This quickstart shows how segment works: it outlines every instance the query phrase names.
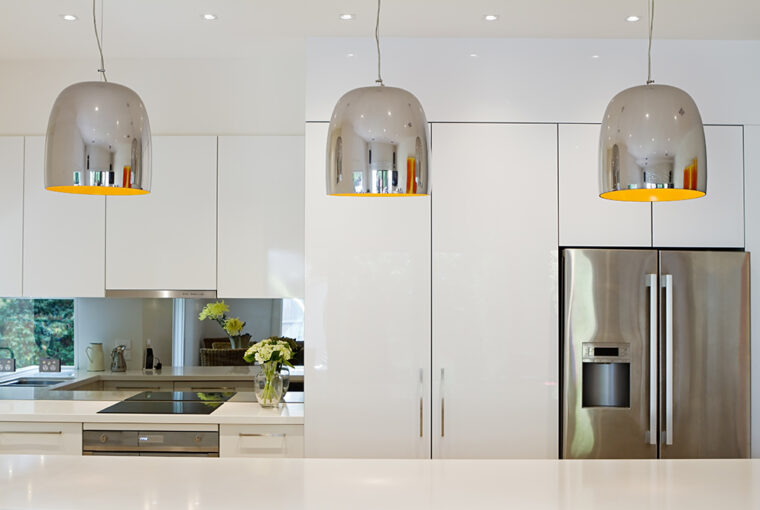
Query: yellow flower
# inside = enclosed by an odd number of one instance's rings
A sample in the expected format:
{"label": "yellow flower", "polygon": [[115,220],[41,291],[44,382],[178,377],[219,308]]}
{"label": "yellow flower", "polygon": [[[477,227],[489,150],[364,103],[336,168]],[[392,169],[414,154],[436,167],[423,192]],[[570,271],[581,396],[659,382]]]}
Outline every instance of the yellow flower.
{"label": "yellow flower", "polygon": [[203,309],[199,315],[199,320],[212,319],[219,319],[223,317],[225,313],[229,311],[229,307],[222,300],[221,302],[211,303],[207,304]]}
{"label": "yellow flower", "polygon": [[241,334],[245,323],[240,320],[241,319],[235,318],[230,318],[225,321],[224,328],[227,333],[231,336],[236,336]]}

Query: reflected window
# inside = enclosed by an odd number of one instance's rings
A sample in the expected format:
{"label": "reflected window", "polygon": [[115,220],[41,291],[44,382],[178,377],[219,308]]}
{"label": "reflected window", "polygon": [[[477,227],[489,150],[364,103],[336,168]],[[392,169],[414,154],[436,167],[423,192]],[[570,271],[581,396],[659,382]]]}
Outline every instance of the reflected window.
{"label": "reflected window", "polygon": [[281,336],[293,338],[300,342],[304,341],[304,303],[303,299],[283,299],[282,302]]}
{"label": "reflected window", "polygon": [[0,298],[0,357],[12,357],[16,359],[16,368],[38,365],[40,358],[59,358],[62,365],[74,366],[74,299],[30,299]]}

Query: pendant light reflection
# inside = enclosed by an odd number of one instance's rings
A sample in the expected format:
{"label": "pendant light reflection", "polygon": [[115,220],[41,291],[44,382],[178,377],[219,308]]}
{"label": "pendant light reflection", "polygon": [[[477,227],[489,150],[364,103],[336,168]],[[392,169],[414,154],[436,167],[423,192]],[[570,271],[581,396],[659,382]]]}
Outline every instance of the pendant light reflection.
{"label": "pendant light reflection", "polygon": [[707,173],[705,137],[700,113],[693,99],[681,89],[665,85],[655,85],[651,79],[651,44],[654,9],[654,0],[650,5],[649,48],[649,73],[647,84],[630,88],[618,93],[607,106],[601,127],[600,140],[600,197],[607,199],[625,201],[669,201],[697,198],[706,195]]}
{"label": "pendant light reflection", "polygon": [[110,195],[139,195],[149,193],[151,178],[151,133],[147,112],[141,99],[134,91],[122,85],[107,82],[102,51],[95,16],[95,0],[93,0],[93,23],[100,53],[103,82],[92,81],[73,84],[62,91],[57,98],[52,108],[47,129],[45,167],[45,188],[54,191],[79,194]]}
{"label": "pendant light reflection", "polygon": [[429,194],[429,150],[426,118],[423,108],[415,96],[404,89],[384,86],[380,71],[379,21],[380,4],[379,0],[375,35],[378,59],[378,85],[351,90],[340,98],[331,116],[327,144],[326,182],[328,195],[347,196],[423,196]]}

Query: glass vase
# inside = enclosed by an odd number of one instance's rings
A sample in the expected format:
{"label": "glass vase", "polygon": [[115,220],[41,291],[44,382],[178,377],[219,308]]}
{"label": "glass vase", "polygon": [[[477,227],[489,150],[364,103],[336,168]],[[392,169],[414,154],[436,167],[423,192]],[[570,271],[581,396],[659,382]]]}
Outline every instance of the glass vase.
{"label": "glass vase", "polygon": [[261,371],[254,378],[254,388],[258,403],[263,407],[277,407],[283,394],[283,379],[278,368],[277,363],[271,362],[261,364]]}
{"label": "glass vase", "polygon": [[286,367],[280,367],[279,370],[280,377],[282,381],[282,391],[281,395],[280,402],[284,402],[284,398],[287,392],[289,387],[290,377],[290,370]]}
{"label": "glass vase", "polygon": [[230,344],[232,349],[248,348],[251,336],[250,334],[245,334],[243,335],[233,335],[235,336],[230,335],[229,338]]}

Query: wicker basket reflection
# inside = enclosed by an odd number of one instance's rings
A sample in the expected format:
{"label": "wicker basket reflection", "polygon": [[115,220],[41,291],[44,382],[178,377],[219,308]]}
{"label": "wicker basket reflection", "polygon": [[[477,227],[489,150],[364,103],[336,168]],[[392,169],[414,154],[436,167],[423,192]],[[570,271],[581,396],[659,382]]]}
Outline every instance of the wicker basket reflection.
{"label": "wicker basket reflection", "polygon": [[247,349],[246,348],[234,349],[226,349],[200,348],[200,366],[242,366],[249,365],[244,361],[243,356]]}

